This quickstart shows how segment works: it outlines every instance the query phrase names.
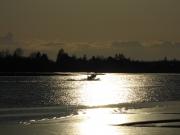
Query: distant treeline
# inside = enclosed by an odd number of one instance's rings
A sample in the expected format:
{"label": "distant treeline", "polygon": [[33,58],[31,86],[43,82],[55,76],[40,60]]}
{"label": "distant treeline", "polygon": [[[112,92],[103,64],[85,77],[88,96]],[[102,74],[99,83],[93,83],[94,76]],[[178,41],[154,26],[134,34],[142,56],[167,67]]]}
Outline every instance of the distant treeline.
{"label": "distant treeline", "polygon": [[130,58],[126,58],[123,54],[115,54],[115,56],[103,57],[93,56],[89,58],[85,55],[82,57],[71,56],[62,49],[59,50],[56,61],[51,60],[49,59],[47,54],[39,52],[34,52],[32,53],[28,56],[23,56],[23,50],[19,48],[18,48],[11,54],[7,51],[1,51],[0,54],[0,72],[121,72],[142,73],[144,72],[149,73],[180,73],[180,61],[173,59],[175,60],[167,60],[167,58],[162,59],[164,60],[154,61],[145,61],[131,60]]}

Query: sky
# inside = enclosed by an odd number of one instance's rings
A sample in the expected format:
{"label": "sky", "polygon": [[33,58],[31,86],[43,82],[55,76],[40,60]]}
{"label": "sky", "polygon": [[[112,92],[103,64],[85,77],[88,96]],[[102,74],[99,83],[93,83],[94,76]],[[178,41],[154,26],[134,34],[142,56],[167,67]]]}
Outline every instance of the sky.
{"label": "sky", "polygon": [[47,53],[51,59],[55,59],[57,53],[60,48],[64,48],[68,53],[80,56],[86,54],[89,56],[95,55],[104,56],[113,55],[116,53],[122,53],[126,56],[134,59],[147,60],[156,60],[164,58],[164,57],[180,59],[180,5],[180,0],[101,0],[0,0],[0,49],[8,49],[11,51],[19,47],[23,49],[26,55],[34,51],[42,51]]}

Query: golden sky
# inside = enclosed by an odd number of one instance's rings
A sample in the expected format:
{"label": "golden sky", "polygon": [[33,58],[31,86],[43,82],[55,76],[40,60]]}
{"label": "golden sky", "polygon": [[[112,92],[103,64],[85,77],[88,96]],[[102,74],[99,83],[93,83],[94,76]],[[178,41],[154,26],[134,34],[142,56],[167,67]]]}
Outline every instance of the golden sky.
{"label": "golden sky", "polygon": [[1,19],[0,24],[1,34],[5,33],[9,31],[15,33],[20,38],[28,38],[55,39],[59,38],[63,40],[79,41],[106,40],[167,40],[179,40],[180,30],[179,23],[180,25],[180,1],[178,0],[108,0],[0,0],[0,13]]}
{"label": "golden sky", "polygon": [[[180,0],[0,0],[0,37],[3,37],[8,32],[13,33],[17,40],[38,44],[41,40],[42,44],[52,42],[68,42],[79,44],[79,42],[101,42],[120,41],[136,41],[143,42],[166,41],[180,42]],[[35,41],[39,42],[34,43]]]}

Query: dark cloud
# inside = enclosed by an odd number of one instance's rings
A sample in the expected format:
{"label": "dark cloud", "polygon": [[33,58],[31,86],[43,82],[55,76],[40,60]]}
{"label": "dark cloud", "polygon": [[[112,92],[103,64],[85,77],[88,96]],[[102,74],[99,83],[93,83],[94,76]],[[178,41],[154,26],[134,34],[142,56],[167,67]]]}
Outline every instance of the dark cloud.
{"label": "dark cloud", "polygon": [[164,41],[160,41],[156,43],[148,43],[148,46],[146,46],[143,42],[133,41],[128,41],[124,42],[118,41],[113,41],[111,45],[111,47],[125,49],[129,49],[134,48],[138,49],[147,48],[152,49],[150,48],[159,49],[157,48],[162,49],[167,49],[180,48],[180,42]]}
{"label": "dark cloud", "polygon": [[50,42],[41,44],[43,46],[62,46],[66,44],[63,42]]}
{"label": "dark cloud", "polygon": [[140,42],[136,41],[131,41],[123,42],[119,41],[116,41],[112,42],[112,47],[123,48],[136,48],[143,47],[143,46]]}
{"label": "dark cloud", "polygon": [[125,54],[125,55],[130,57],[134,59],[149,60],[157,60],[161,59],[165,57],[167,57],[171,59],[175,58],[180,59],[180,42],[164,41],[157,41],[154,43],[155,42],[150,43],[152,42],[143,43],[145,42],[129,41],[124,42],[118,41],[114,41],[113,43],[112,41],[111,47],[113,51],[111,52],[119,52]]}
{"label": "dark cloud", "polygon": [[131,59],[146,60],[157,60],[162,59],[166,56],[169,58],[173,58],[180,59],[180,42],[166,41],[153,41],[149,42],[131,41],[119,41],[121,40],[113,41],[109,41],[87,42],[72,42],[56,40],[29,40],[31,41],[18,40],[18,41],[14,39],[14,35],[11,33],[9,33],[4,36],[0,37],[0,49],[3,50],[7,49],[11,51],[12,52],[17,48],[22,48],[27,55],[34,51],[40,51],[44,52],[48,54],[50,58],[55,60],[59,49],[63,48],[63,49],[71,55],[74,54],[78,56],[82,56],[84,54],[88,54],[86,55],[90,57],[94,55],[97,56],[113,56],[117,53],[121,53],[128,57],[133,58]]}
{"label": "dark cloud", "polygon": [[170,47],[170,49],[174,48],[178,49],[176,48],[180,48],[180,42],[164,41],[160,42],[162,43],[152,45],[151,47],[160,48],[165,48],[169,49]]}
{"label": "dark cloud", "polygon": [[8,32],[5,36],[1,37],[0,38],[0,45],[17,45],[18,43],[18,42],[14,40],[14,35],[13,34],[9,32],[9,34]]}

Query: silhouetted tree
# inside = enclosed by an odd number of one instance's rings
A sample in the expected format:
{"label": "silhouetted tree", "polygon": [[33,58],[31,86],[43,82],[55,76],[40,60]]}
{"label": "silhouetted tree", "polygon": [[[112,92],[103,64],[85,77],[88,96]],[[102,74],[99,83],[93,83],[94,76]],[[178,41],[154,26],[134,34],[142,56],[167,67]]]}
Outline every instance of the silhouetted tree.
{"label": "silhouetted tree", "polygon": [[71,59],[69,55],[62,49],[60,49],[57,56],[56,63],[61,65],[65,65],[68,64],[68,63],[70,60]]}
{"label": "silhouetted tree", "polygon": [[126,57],[122,54],[115,54],[115,60],[126,60]]}
{"label": "silhouetted tree", "polygon": [[83,61],[87,61],[87,57],[84,53],[82,60],[83,58]]}
{"label": "silhouetted tree", "polygon": [[47,54],[43,53],[41,57],[41,60],[44,61],[48,61],[49,60]]}
{"label": "silhouetted tree", "polygon": [[60,49],[57,56],[56,62],[58,65],[61,61],[64,54],[65,54],[64,49]]}
{"label": "silhouetted tree", "polygon": [[165,56],[163,60],[166,61],[168,60],[166,56]]}
{"label": "silhouetted tree", "polygon": [[41,59],[41,52],[37,51],[39,52],[35,52],[31,53],[29,57],[32,59],[39,60]]}
{"label": "silhouetted tree", "polygon": [[180,73],[180,61],[176,60],[167,60],[167,58],[164,59],[159,61],[154,61],[150,62],[146,61],[137,61],[131,60],[127,58],[122,54],[121,53],[117,54],[113,57],[110,56],[106,58],[98,56],[93,56],[87,60],[87,56],[85,55],[79,58],[74,55],[71,56],[62,49],[59,50],[56,61],[55,62],[50,60],[49,59],[47,54],[43,53],[39,52],[41,51],[31,53],[28,57],[23,56],[23,51],[21,48],[17,48],[12,55],[10,54],[8,50],[2,51],[0,51],[0,72],[34,72],[67,71],[74,71],[105,72],[165,72],[174,73],[172,72]]}
{"label": "silhouetted tree", "polygon": [[14,52],[13,56],[16,57],[22,57],[23,55],[23,50],[21,48],[17,48]]}
{"label": "silhouetted tree", "polygon": [[9,50],[2,50],[0,53],[0,57],[3,58],[11,56],[10,55],[10,54]]}

